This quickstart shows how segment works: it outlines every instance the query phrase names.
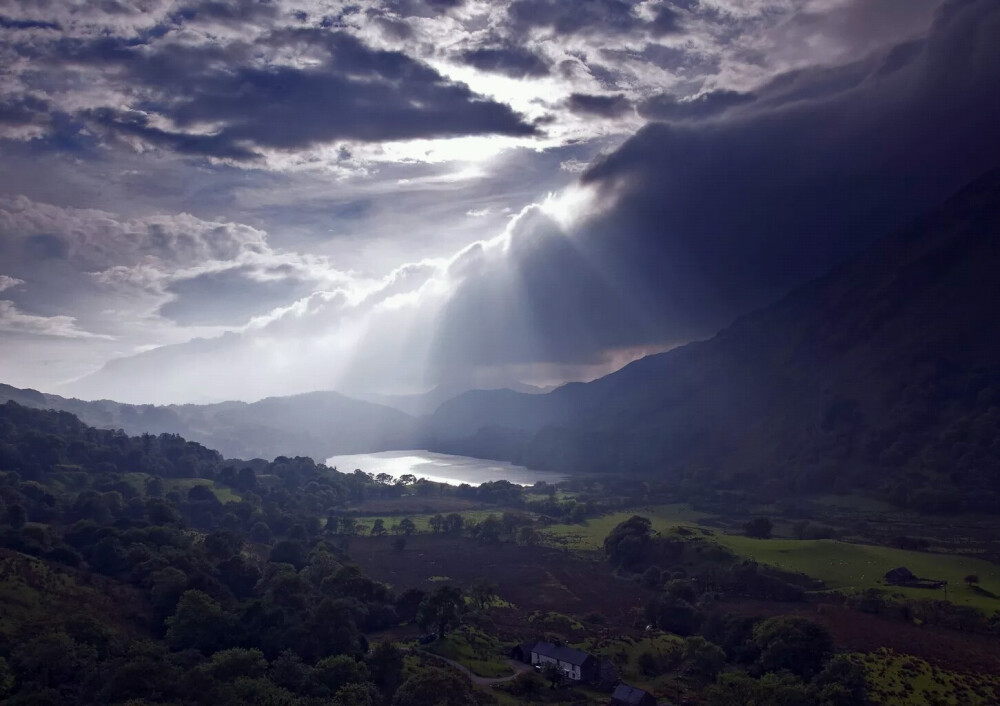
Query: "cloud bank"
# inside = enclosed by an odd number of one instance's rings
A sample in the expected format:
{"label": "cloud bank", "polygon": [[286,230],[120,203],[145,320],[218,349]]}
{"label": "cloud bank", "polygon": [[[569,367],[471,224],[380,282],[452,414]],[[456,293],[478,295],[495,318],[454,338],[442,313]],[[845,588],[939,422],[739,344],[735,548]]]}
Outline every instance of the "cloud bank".
{"label": "cloud bank", "polygon": [[[4,255],[2,326],[54,362],[76,348],[75,368],[51,362],[65,379],[112,362],[68,387],[69,392],[139,401],[248,398],[325,388],[384,392],[594,377],[640,355],[711,335],[735,318],[828,269],[1000,162],[1000,107],[994,86],[1000,85],[1000,7],[990,0],[853,2],[589,0],[578,5],[538,0],[506,2],[223,3],[147,1],[112,12],[103,4],[8,3],[0,13],[0,48],[11,69],[0,81],[0,152],[24,166],[24,197],[0,176],[0,251]],[[18,362],[21,344],[0,350],[0,361],[42,378],[37,368]]]}

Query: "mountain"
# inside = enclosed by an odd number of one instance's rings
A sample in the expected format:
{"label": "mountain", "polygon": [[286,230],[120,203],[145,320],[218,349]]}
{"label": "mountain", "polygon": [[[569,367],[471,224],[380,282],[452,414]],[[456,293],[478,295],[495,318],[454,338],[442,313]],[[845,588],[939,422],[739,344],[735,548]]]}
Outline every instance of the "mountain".
{"label": "mountain", "polygon": [[233,401],[206,405],[130,405],[107,400],[87,401],[16,388],[0,384],[0,403],[12,400],[28,407],[72,412],[87,424],[101,428],[120,428],[130,434],[153,433],[174,433],[218,450],[227,457],[244,458],[287,456],[310,456],[321,462],[331,455],[409,448],[419,445],[419,425],[416,419],[397,410],[347,397],[334,392],[316,392],[283,397],[272,397],[251,403]]}
{"label": "mountain", "polygon": [[[351,393],[354,398],[397,409],[413,416],[423,416],[433,414],[441,404],[462,394],[472,389],[480,389],[462,385],[449,385],[441,384],[426,392],[413,394],[390,395],[369,393]],[[553,388],[544,388],[523,383],[512,382],[504,386],[493,388],[482,388],[490,390],[504,389],[532,395],[545,393]]]}
{"label": "mountain", "polygon": [[1000,459],[1000,328],[995,321],[1000,289],[1000,169],[983,176],[936,209],[826,275],[795,290],[770,307],[740,319],[713,338],[640,360],[592,383],[567,385],[547,394],[530,396],[506,391],[468,393],[443,404],[430,420],[433,450],[509,460],[539,468],[567,471],[655,472],[706,482],[717,481],[786,490],[866,488],[921,509],[997,509]]}

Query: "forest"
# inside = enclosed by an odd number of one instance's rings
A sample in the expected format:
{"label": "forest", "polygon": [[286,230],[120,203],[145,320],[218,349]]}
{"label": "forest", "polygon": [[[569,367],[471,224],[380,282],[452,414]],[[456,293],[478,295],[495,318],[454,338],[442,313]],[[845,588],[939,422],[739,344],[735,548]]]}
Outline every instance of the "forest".
{"label": "forest", "polygon": [[[237,462],[174,434],[138,436],[88,427],[66,412],[32,410],[10,402],[0,407],[0,590],[5,607],[0,616],[0,688],[10,704],[300,704],[450,706],[503,703],[601,703],[609,696],[519,672],[486,689],[420,647],[427,634],[444,657],[452,645],[488,641],[492,654],[480,656],[506,673],[502,647],[524,637],[577,641],[641,677],[673,674],[690,703],[864,705],[866,688],[862,667],[836,652],[827,628],[799,617],[754,618],[734,613],[722,598],[801,602],[809,580],[710,550],[695,537],[654,533],[648,519],[636,516],[618,523],[603,541],[603,562],[583,561],[540,545],[548,527],[575,526],[610,510],[617,500],[582,490],[572,499],[553,486],[523,488],[504,482],[454,488],[406,477],[395,481],[356,470],[345,474],[301,457]],[[489,556],[518,551],[527,565],[551,562],[588,573],[589,581],[619,584],[645,606],[629,614],[611,601],[600,616],[595,600],[585,618],[591,629],[552,610],[511,617],[507,586],[479,573],[422,587],[389,584],[371,577],[351,555],[378,545],[396,566],[419,569],[445,542]],[[410,517],[367,520],[349,509],[416,499],[430,507],[473,505],[494,511],[433,513],[420,528]],[[622,658],[621,646],[648,639],[650,630],[661,636],[648,648]],[[697,571],[681,560],[693,552],[706,554]],[[637,483],[632,492],[649,494],[649,484]]]}

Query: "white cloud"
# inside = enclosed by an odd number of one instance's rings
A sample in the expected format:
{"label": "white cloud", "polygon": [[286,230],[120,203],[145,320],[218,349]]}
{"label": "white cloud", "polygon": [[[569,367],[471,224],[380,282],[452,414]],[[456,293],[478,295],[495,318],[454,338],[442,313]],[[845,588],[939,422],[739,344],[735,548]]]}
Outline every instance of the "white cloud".
{"label": "white cloud", "polygon": [[0,275],[0,292],[2,292],[25,283],[23,280],[5,275]]}
{"label": "white cloud", "polygon": [[14,303],[8,300],[0,300],[0,331],[14,333],[67,338],[114,340],[110,336],[88,332],[79,328],[74,317],[62,315],[48,317],[26,314],[18,310]]}

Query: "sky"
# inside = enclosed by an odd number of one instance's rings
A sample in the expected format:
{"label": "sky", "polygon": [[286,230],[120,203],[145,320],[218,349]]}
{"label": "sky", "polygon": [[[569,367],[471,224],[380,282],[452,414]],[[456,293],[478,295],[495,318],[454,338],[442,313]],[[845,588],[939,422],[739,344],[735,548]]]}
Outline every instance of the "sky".
{"label": "sky", "polygon": [[246,399],[323,389],[388,394],[594,379],[639,357],[708,336],[828,269],[925,211],[1000,160],[1000,4],[993,0],[364,0],[0,0],[0,382],[86,398],[159,403]]}

